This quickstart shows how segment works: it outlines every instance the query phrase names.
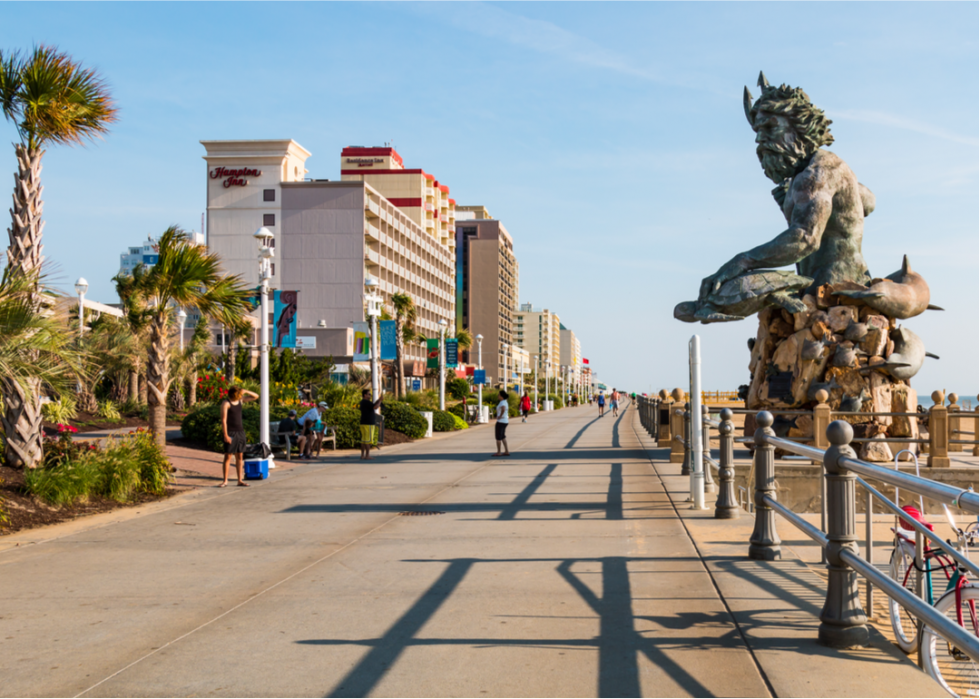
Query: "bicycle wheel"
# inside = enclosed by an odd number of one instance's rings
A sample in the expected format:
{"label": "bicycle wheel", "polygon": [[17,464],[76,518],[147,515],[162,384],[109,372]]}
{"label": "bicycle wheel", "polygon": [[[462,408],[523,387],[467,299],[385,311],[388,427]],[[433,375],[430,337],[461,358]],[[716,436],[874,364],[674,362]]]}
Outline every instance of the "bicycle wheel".
{"label": "bicycle wheel", "polygon": [[[978,664],[959,649],[950,644],[928,627],[924,627],[920,648],[925,669],[952,697],[977,697],[980,690],[978,686]],[[972,584],[961,587],[958,606],[956,591],[951,589],[943,595],[935,606],[938,611],[956,623],[961,623],[968,632],[978,636],[978,621],[977,612],[978,588]]]}
{"label": "bicycle wheel", "polygon": [[[912,653],[917,644],[920,625],[917,619],[894,600],[889,599],[889,616],[898,647],[906,654]],[[901,544],[897,544],[892,553],[890,564],[890,575],[892,579],[915,595],[915,578],[914,559]]]}

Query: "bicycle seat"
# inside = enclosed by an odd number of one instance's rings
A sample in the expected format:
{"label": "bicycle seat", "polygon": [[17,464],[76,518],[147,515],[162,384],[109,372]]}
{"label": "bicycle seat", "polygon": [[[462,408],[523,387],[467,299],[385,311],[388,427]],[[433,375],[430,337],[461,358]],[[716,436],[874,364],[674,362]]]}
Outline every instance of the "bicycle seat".
{"label": "bicycle seat", "polygon": [[[909,505],[901,507],[901,509],[914,519],[922,524],[930,531],[934,530],[933,525],[928,522],[925,517],[915,506]],[[906,531],[915,531],[904,519],[900,518],[899,523],[900,528]]]}

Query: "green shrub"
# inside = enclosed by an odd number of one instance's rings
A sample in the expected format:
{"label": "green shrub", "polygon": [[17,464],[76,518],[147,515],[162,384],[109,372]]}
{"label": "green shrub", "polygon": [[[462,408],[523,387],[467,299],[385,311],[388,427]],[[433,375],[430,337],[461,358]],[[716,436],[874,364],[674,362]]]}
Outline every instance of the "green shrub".
{"label": "green shrub", "polygon": [[132,443],[139,465],[140,490],[155,495],[163,495],[172,479],[170,464],[164,452],[155,441],[151,433],[147,430],[140,429],[135,432],[132,438]]}
{"label": "green shrub", "polygon": [[128,399],[118,405],[118,410],[121,416],[130,417],[138,417],[142,414],[144,406],[143,406],[137,401],[133,401]]}
{"label": "green shrub", "polygon": [[96,492],[119,502],[129,501],[138,489],[140,482],[140,466],[137,456],[128,440],[122,441],[109,440],[99,454],[86,455],[82,460],[92,464],[97,474]]}
{"label": "green shrub", "polygon": [[400,432],[413,439],[418,439],[425,436],[428,426],[427,420],[417,411],[406,403],[395,401],[387,401],[382,403],[382,416],[384,417],[386,429],[390,429]]}
{"label": "green shrub", "polygon": [[[187,414],[181,422],[181,431],[182,437],[192,442],[207,446],[219,453],[224,451],[223,430],[221,424],[221,403],[200,407]],[[253,444],[259,441],[260,409],[256,402],[244,404],[242,412],[242,421],[248,443]],[[270,421],[275,422],[287,416],[289,408],[282,406],[272,406],[270,410]]]}
{"label": "green shrub", "polygon": [[360,411],[354,408],[340,407],[330,409],[324,412],[321,418],[324,424],[336,428],[337,449],[348,449],[360,447]]}
{"label": "green shrub", "polygon": [[61,395],[57,401],[52,400],[42,405],[42,417],[49,422],[66,424],[77,417],[76,401],[70,395]]}
{"label": "green shrub", "polygon": [[558,395],[553,393],[548,395],[549,400],[553,401],[553,406],[555,410],[560,409],[565,407],[563,396]]}
{"label": "green shrub", "polygon": [[86,455],[81,455],[76,459],[62,459],[50,465],[24,471],[25,485],[27,491],[50,504],[62,506],[72,504],[79,499],[95,491],[99,480],[99,473],[95,462]]}
{"label": "green shrub", "polygon": [[118,422],[122,420],[122,417],[120,411],[112,401],[107,399],[98,403],[98,415],[110,421]]}
{"label": "green shrub", "polygon": [[468,425],[465,420],[461,418],[457,415],[453,413],[449,413],[453,420],[455,425],[455,430],[467,429]]}
{"label": "green shrub", "polygon": [[447,411],[435,411],[433,414],[433,431],[438,432],[445,432],[454,431],[458,429],[454,420],[454,416]]}
{"label": "green shrub", "polygon": [[456,377],[447,382],[446,387],[446,394],[456,400],[464,400],[469,396],[470,390],[470,383],[467,379]]}
{"label": "green shrub", "polygon": [[465,405],[464,403],[458,403],[451,406],[446,411],[450,413],[455,417],[457,417],[465,421],[466,418]]}

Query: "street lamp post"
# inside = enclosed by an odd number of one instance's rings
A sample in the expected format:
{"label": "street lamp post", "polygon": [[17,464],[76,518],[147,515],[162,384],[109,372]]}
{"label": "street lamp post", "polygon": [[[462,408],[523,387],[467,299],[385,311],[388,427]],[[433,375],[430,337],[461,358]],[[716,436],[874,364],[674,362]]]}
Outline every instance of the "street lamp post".
{"label": "street lamp post", "polygon": [[75,289],[79,299],[79,307],[78,311],[79,317],[79,338],[81,338],[83,334],[84,322],[84,298],[89,286],[88,282],[84,277],[80,277],[75,284]]}
{"label": "street lamp post", "polygon": [[446,366],[445,353],[445,335],[448,325],[446,319],[440,319],[438,323],[440,335],[439,350],[439,407],[440,411],[445,411],[445,370]]}
{"label": "street lamp post", "polygon": [[538,375],[539,367],[539,355],[534,355],[534,364],[535,368],[534,373],[534,398],[535,412],[537,412],[538,400],[538,383],[539,373]]}
{"label": "street lamp post", "polygon": [[260,443],[268,446],[270,442],[269,405],[269,329],[268,306],[268,283],[271,276],[271,261],[274,256],[274,249],[269,245],[274,235],[268,228],[262,227],[255,232],[254,237],[257,241],[259,246],[260,317],[260,424],[259,437]]}
{"label": "street lamp post", "polygon": [[[477,423],[481,422],[482,413],[483,399],[482,390],[483,382],[481,381],[478,385]],[[482,347],[483,335],[479,333],[475,338],[478,344],[478,366],[480,370],[483,370],[482,359]]]}
{"label": "street lamp post", "polygon": [[553,405],[550,405],[551,388],[550,381],[550,368],[551,364],[550,360],[545,359],[545,363],[546,373],[545,398],[545,402],[546,410],[550,406],[553,410]]}
{"label": "street lamp post", "polygon": [[364,284],[365,288],[365,299],[367,303],[367,312],[370,319],[371,335],[371,370],[372,402],[376,402],[380,394],[380,387],[378,365],[379,348],[377,323],[381,310],[382,299],[377,293],[378,281],[371,277],[367,277]]}
{"label": "street lamp post", "polygon": [[178,310],[177,317],[179,328],[179,347],[182,354],[184,350],[184,331],[187,314],[182,308]]}

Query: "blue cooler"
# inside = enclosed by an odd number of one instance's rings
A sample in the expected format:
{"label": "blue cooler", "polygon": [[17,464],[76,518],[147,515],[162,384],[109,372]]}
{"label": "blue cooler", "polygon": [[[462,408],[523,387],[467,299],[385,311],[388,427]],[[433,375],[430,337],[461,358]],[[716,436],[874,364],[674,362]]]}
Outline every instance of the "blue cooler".
{"label": "blue cooler", "polygon": [[252,480],[267,479],[269,475],[269,459],[264,459],[260,460],[244,460],[244,478],[247,480]]}

